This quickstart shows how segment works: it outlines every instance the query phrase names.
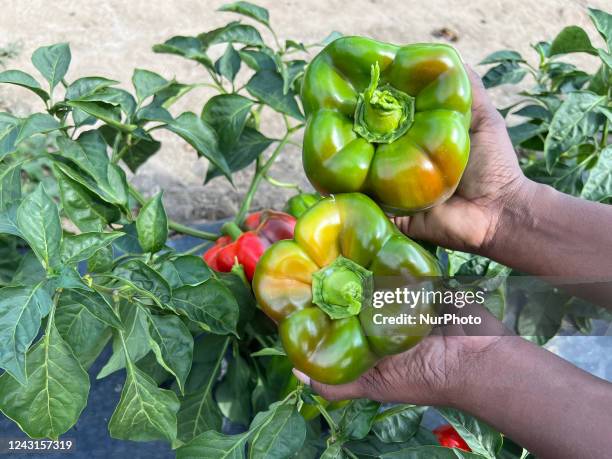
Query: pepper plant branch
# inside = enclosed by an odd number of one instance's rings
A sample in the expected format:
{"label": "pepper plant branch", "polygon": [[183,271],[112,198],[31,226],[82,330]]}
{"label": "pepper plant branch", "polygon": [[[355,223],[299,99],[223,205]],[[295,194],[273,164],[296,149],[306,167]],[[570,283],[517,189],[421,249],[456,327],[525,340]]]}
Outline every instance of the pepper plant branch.
{"label": "pepper plant branch", "polygon": [[261,182],[276,159],[278,155],[289,141],[291,135],[296,131],[302,128],[304,124],[299,124],[293,127],[288,127],[287,131],[276,147],[268,160],[260,167],[256,167],[256,171],[253,177],[241,206],[234,220],[235,223],[240,226],[244,220],[249,210],[255,194]]}

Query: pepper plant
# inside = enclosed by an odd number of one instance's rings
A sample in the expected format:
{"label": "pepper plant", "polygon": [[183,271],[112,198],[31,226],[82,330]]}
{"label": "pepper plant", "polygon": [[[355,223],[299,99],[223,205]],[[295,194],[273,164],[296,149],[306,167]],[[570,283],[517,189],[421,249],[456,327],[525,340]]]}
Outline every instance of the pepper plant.
{"label": "pepper plant", "polygon": [[[484,86],[488,88],[511,84],[529,88],[516,91],[519,100],[499,110],[508,121],[510,138],[518,153],[524,173],[535,181],[548,184],[562,192],[593,201],[612,203],[612,147],[608,133],[612,122],[612,14],[596,9],[589,9],[589,15],[594,27],[600,36],[600,46],[594,46],[585,30],[578,26],[567,26],[551,41],[540,41],[533,45],[534,59],[530,60],[514,50],[500,50],[486,57],[480,64],[489,67],[483,77]],[[591,318],[612,320],[612,316],[604,310],[594,307],[551,288],[543,287],[528,295],[517,321],[517,332],[543,344],[558,332],[564,317],[580,330],[587,333],[591,330]],[[598,70],[590,73],[565,60],[577,52],[591,56]],[[489,261],[480,257],[469,257],[472,267],[465,265],[463,270],[475,275],[485,269]]]}
{"label": "pepper plant", "polygon": [[[0,71],[0,83],[17,85],[36,94],[42,110],[24,118],[0,112],[0,370],[0,410],[32,438],[59,438],[73,428],[87,402],[91,381],[124,370],[125,378],[120,400],[109,422],[110,437],[135,441],[163,440],[170,444],[179,458],[204,457],[252,458],[459,457],[472,458],[528,457],[524,450],[473,417],[447,408],[438,410],[466,442],[471,452],[444,448],[421,421],[426,408],[409,405],[384,406],[369,399],[330,404],[296,381],[291,372],[292,365],[279,345],[276,327],[256,306],[250,286],[238,264],[231,273],[215,273],[196,254],[221,235],[177,223],[167,217],[161,193],[147,199],[128,182],[125,169],[135,171],[161,148],[156,131],[169,130],[182,138],[211,163],[205,180],[234,180],[236,172],[250,166],[254,173],[232,227],[243,224],[261,182],[288,186],[269,177],[270,166],[304,124],[298,94],[310,46],[288,39],[282,44],[271,25],[267,9],[242,1],[222,6],[221,11],[239,14],[249,23],[235,21],[197,36],[175,36],[153,47],[154,52],[187,58],[202,68],[203,81],[186,83],[143,69],[135,69],[130,90],[101,75],[72,79],[69,70],[71,55],[68,43],[36,49],[31,59],[40,77],[17,70]],[[541,130],[520,142],[526,149],[526,170],[534,164],[553,178],[557,168],[584,161],[579,193],[590,187],[601,191],[610,184],[607,132],[610,68],[588,78],[607,88],[606,97],[590,108],[570,130],[578,148],[534,146],[534,137],[557,139],[560,127],[576,109],[566,101],[575,98],[558,84],[524,95],[550,112],[550,119],[528,118]],[[486,273],[491,291],[500,290],[509,270],[488,260],[446,251],[443,257],[448,273]],[[201,113],[177,112],[172,105],[199,85],[215,89],[215,95],[203,101]],[[285,134],[274,140],[260,132],[262,110],[270,110],[282,119]],[[540,45],[542,68],[532,70],[546,86],[555,66],[553,46]],[[610,15],[593,11],[595,22],[607,42],[607,51],[598,51],[606,66],[610,65]],[[172,249],[169,239],[175,232],[200,238],[203,243],[184,253]],[[488,61],[506,67],[528,68],[526,62],[507,51]],[[105,358],[101,371],[92,374],[93,364]],[[211,59],[214,48],[221,48],[221,58]],[[228,434],[227,424],[237,427],[240,433]],[[578,85],[579,74],[567,78]]]}

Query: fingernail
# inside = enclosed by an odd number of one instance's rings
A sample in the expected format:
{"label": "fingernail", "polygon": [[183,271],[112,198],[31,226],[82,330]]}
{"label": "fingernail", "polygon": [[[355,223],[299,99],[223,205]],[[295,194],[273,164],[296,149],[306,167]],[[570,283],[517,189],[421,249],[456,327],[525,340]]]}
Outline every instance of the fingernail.
{"label": "fingernail", "polygon": [[293,367],[292,371],[296,378],[300,381],[306,385],[310,385],[310,379],[307,375],[300,371],[294,368]]}

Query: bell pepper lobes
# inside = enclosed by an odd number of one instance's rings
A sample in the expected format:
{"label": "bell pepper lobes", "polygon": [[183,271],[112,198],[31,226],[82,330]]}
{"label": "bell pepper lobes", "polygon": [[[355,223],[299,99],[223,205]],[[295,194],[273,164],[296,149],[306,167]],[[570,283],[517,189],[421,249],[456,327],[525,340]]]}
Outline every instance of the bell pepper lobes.
{"label": "bell pepper lobes", "polygon": [[280,212],[268,210],[251,214],[244,221],[243,228],[248,231],[244,232],[231,222],[224,225],[223,229],[227,234],[219,238],[211,248],[207,250],[203,256],[206,263],[213,269],[220,272],[230,272],[236,261],[243,266],[247,278],[251,281],[253,277],[256,265],[264,251],[275,241],[292,238],[296,220],[293,216]]}
{"label": "bell pepper lobes", "polygon": [[300,193],[293,196],[287,201],[284,211],[288,213],[296,218],[298,218],[307,210],[319,201],[322,197],[317,193]]}
{"label": "bell pepper lobes", "polygon": [[[374,276],[397,276],[421,279],[436,278],[441,272],[437,260],[423,248],[399,232],[373,200],[361,193],[350,193],[324,198],[300,217],[296,226],[294,239],[276,242],[264,253],[257,266],[253,280],[253,289],[260,308],[278,324],[282,345],[294,366],[318,381],[329,384],[342,384],[356,379],[384,356],[401,352],[413,346],[429,333],[431,326],[419,324],[377,327],[371,317],[378,311],[371,304]],[[420,304],[413,310],[417,315],[434,313],[430,304]],[[390,304],[385,306],[391,312],[403,305]]]}
{"label": "bell pepper lobes", "polygon": [[456,448],[468,452],[472,452],[468,445],[465,441],[453,427],[449,424],[445,424],[433,430],[433,433],[436,437],[441,446],[452,448]]}
{"label": "bell pepper lobes", "polygon": [[470,145],[468,131],[471,114],[471,86],[460,57],[452,47],[444,44],[418,44],[398,46],[360,37],[342,37],[327,45],[309,64],[304,77],[301,96],[307,119],[303,145],[303,164],[307,176],[315,188],[323,194],[359,191],[368,194],[390,214],[408,214],[435,206],[450,197],[456,188],[468,161]]}

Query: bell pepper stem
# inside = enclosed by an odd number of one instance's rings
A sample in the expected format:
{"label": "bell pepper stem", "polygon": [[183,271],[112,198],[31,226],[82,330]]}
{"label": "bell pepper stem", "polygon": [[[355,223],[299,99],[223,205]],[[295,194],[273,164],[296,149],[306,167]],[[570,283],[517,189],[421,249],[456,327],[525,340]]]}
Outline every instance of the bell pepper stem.
{"label": "bell pepper stem", "polygon": [[222,225],[221,230],[222,233],[229,236],[234,240],[238,239],[243,232],[240,228],[236,223],[232,221],[228,221]]}
{"label": "bell pepper stem", "polygon": [[415,102],[413,97],[387,84],[379,86],[380,80],[380,69],[377,61],[371,67],[371,76],[369,85],[359,96],[355,111],[354,122],[354,131],[370,142],[377,143],[391,143],[405,133],[412,124],[414,116],[414,108]]}
{"label": "bell pepper stem", "polygon": [[347,258],[340,256],[331,264],[314,273],[312,277],[312,301],[332,319],[340,319],[358,315],[363,307],[370,303],[373,287],[373,273]]}

